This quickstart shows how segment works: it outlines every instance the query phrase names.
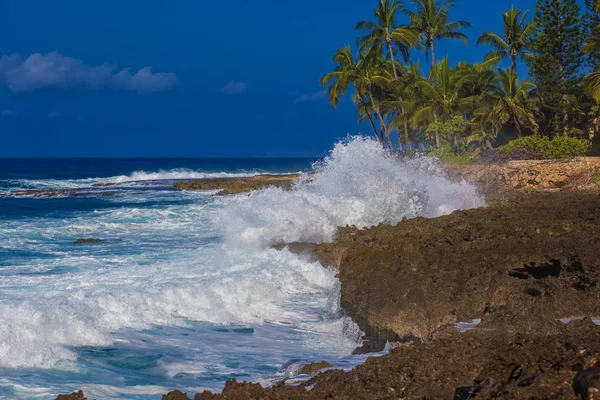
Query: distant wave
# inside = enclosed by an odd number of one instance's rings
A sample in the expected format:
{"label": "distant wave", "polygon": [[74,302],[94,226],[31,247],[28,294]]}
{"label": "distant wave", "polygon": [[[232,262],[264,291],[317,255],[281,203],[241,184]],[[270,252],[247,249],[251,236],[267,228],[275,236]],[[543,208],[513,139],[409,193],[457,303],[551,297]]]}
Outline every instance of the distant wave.
{"label": "distant wave", "polygon": [[[161,170],[157,172],[137,171],[133,172],[129,175],[123,175],[103,178],[97,177],[93,177],[82,179],[70,179],[66,180],[48,179],[30,179],[8,180],[8,189],[13,190],[26,189],[24,190],[83,189],[92,187],[95,185],[134,185],[137,183],[142,183],[166,181],[196,179],[208,179],[225,178],[248,177],[264,174],[279,175],[298,172],[274,173],[262,171],[224,172],[205,172],[189,169],[181,169]],[[4,186],[0,180],[0,188]]]}

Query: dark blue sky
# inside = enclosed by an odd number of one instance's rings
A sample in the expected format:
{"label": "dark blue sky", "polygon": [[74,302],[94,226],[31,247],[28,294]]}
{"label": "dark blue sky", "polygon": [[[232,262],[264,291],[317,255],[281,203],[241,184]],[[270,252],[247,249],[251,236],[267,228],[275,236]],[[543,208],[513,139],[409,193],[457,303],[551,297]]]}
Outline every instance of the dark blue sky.
{"label": "dark blue sky", "polygon": [[[319,92],[318,78],[333,68],[332,56],[335,49],[355,40],[354,26],[360,19],[370,19],[377,0],[230,1],[180,0],[175,1],[71,0],[50,1],[30,0],[0,0],[0,55],[21,55],[0,62],[0,76],[3,69],[13,71],[0,78],[0,156],[172,156],[195,157],[250,156],[319,156],[324,154],[336,139],[368,129],[358,126],[355,107],[347,100],[336,111]],[[448,55],[453,63],[459,60],[479,61],[488,49],[474,45],[482,31],[502,28],[501,13],[512,6],[533,10],[535,0],[483,2],[479,0],[458,0],[451,18],[471,20],[470,46],[446,41],[437,44],[436,57]],[[34,53],[40,53],[42,57],[27,59]],[[113,65],[94,69],[106,63]]]}

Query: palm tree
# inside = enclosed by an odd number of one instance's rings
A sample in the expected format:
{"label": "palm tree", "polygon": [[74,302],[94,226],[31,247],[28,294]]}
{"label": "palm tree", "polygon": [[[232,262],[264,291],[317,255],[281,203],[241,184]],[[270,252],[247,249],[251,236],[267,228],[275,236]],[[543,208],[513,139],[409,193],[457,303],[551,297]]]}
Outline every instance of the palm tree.
{"label": "palm tree", "polygon": [[592,72],[585,76],[584,81],[584,87],[587,93],[594,99],[597,104],[600,104],[600,70]]}
{"label": "palm tree", "polygon": [[487,44],[494,50],[486,55],[485,60],[510,58],[512,68],[516,70],[516,66],[517,58],[528,59],[531,41],[536,25],[532,22],[526,23],[525,20],[529,11],[525,11],[521,17],[521,11],[513,6],[511,9],[503,13],[504,25],[504,38],[492,31],[488,31],[482,34],[476,44]]}
{"label": "palm tree", "polygon": [[374,135],[378,141],[381,141],[371,115],[372,111],[368,104],[366,90],[360,80],[360,73],[358,63],[355,59],[349,44],[345,47],[337,50],[334,55],[333,59],[336,66],[334,71],[327,74],[321,78],[321,84],[325,89],[329,85],[328,92],[330,103],[336,108],[339,103],[340,97],[346,94],[351,85],[354,86],[357,105],[359,108],[359,121],[368,119],[373,130]]}
{"label": "palm tree", "polygon": [[[383,143],[383,138],[387,138],[388,148],[393,149],[383,114],[382,105],[383,88],[390,80],[385,71],[377,48],[373,48],[368,52],[360,53],[359,58],[355,60],[349,45],[341,49],[338,49],[334,56],[335,70],[327,74],[321,78],[321,85],[328,90],[330,101],[336,108],[339,102],[340,96],[345,95],[352,84],[356,93],[355,100],[362,106],[362,112],[359,108],[359,115],[368,119],[376,137]],[[371,116],[371,110],[379,120],[380,130],[379,136]]]}
{"label": "palm tree", "polygon": [[411,48],[419,43],[421,39],[420,33],[407,26],[397,26],[397,20],[398,14],[403,11],[403,6],[401,2],[394,0],[379,0],[379,5],[374,11],[376,22],[361,21],[356,25],[355,30],[368,31],[358,39],[358,46],[361,51],[365,51],[374,46],[385,46],[389,54],[391,60],[394,77],[398,79],[397,67],[394,53],[396,47],[404,59],[407,60]]}
{"label": "palm tree", "polygon": [[339,102],[341,96],[346,94],[351,84],[354,85],[357,92],[361,91],[361,87],[356,85],[358,76],[357,64],[349,44],[344,47],[337,50],[336,51],[333,58],[335,65],[334,71],[327,74],[321,78],[321,84],[323,88],[327,88],[329,85],[328,92],[330,102],[336,109]]}
{"label": "palm tree", "polygon": [[[600,69],[597,68],[596,70],[591,72],[585,76],[584,81],[584,87],[587,93],[594,99],[596,103],[600,105]],[[600,53],[600,35],[591,35],[586,41],[584,51],[589,54],[595,54]],[[600,1],[596,1],[593,6],[594,7],[594,11],[600,13]]]}
{"label": "palm tree", "polygon": [[367,120],[374,134],[376,140],[379,142],[385,147],[384,142],[384,138],[379,136],[377,129],[374,123],[373,110],[369,102],[365,101],[361,98],[355,93],[353,100],[355,101],[359,117],[358,122],[359,124]]}
{"label": "palm tree", "polygon": [[[357,40],[359,49],[365,53],[373,49],[383,54],[383,47],[388,53],[390,58],[393,75],[397,82],[399,78],[398,69],[402,67],[397,65],[395,54],[396,48],[405,61],[408,59],[410,49],[420,43],[421,38],[421,34],[410,26],[397,26],[398,14],[403,11],[403,6],[401,2],[394,0],[379,0],[379,6],[374,10],[374,14],[376,22],[360,21],[354,29],[367,32]],[[405,126],[405,134],[408,134],[408,128]],[[404,109],[400,109],[400,113],[404,113]]]}
{"label": "palm tree", "polygon": [[411,139],[408,125],[410,121],[411,116],[415,109],[421,98],[421,93],[416,89],[415,84],[417,81],[425,79],[422,75],[420,63],[412,63],[404,68],[402,75],[395,85],[391,86],[397,95],[394,97],[398,99],[387,102],[387,106],[401,111],[390,121],[387,130],[396,129],[398,133],[398,144],[402,143],[402,138],[400,132],[401,125],[404,131],[404,140],[406,151],[411,150]]}
{"label": "palm tree", "polygon": [[[471,96],[465,97],[465,93],[463,89],[472,77],[465,74],[458,70],[450,68],[448,58],[446,58],[434,65],[428,79],[423,79],[418,81],[414,84],[416,89],[420,91],[422,95],[422,100],[413,115],[411,121],[413,125],[421,123],[425,121],[434,122],[446,122],[458,115],[462,115],[471,106],[476,102],[477,96]],[[439,132],[435,131],[435,143],[436,147],[440,148],[440,139]]]}
{"label": "palm tree", "polygon": [[528,126],[537,132],[538,126],[535,120],[533,112],[529,102],[529,96],[530,92],[535,86],[532,82],[526,81],[519,83],[516,72],[513,68],[498,69],[499,81],[490,94],[492,101],[493,113],[501,128],[508,123],[512,123],[515,127],[518,138],[522,137],[522,125]]}
{"label": "palm tree", "polygon": [[468,39],[461,30],[472,27],[470,23],[462,20],[453,22],[448,22],[449,16],[449,9],[455,6],[454,0],[412,0],[416,7],[416,11],[408,13],[410,20],[412,26],[424,35],[425,45],[427,56],[430,52],[431,66],[432,71],[436,63],[435,58],[435,41],[442,39],[453,39],[462,41],[468,44]]}

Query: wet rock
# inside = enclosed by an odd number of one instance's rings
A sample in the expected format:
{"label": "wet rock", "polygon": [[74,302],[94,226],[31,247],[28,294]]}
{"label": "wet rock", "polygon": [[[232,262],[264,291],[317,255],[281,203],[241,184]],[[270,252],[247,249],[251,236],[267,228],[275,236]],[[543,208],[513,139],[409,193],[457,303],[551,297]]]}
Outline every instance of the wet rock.
{"label": "wet rock", "polygon": [[318,362],[309,364],[302,366],[298,372],[301,375],[310,375],[314,374],[322,369],[331,368],[333,365],[326,361],[320,361],[322,362]]}
{"label": "wet rock", "polygon": [[83,238],[79,239],[78,238],[75,242],[74,240],[74,244],[91,244],[103,242],[103,240],[102,239],[94,238]]}
{"label": "wet rock", "polygon": [[79,392],[73,392],[72,394],[64,395],[65,394],[58,395],[55,400],[87,400],[82,390],[77,391]]}
{"label": "wet rock", "polygon": [[316,249],[317,245],[313,243],[293,242],[295,243],[283,244],[277,244],[272,247],[278,250],[281,250],[285,248],[291,252],[295,254],[302,255],[312,254],[312,252]]}
{"label": "wet rock", "polygon": [[162,396],[162,400],[191,400],[187,395],[187,394],[178,390],[177,390],[170,392],[165,395]]}
{"label": "wet rock", "polygon": [[279,384],[271,388],[262,388],[259,384],[228,382],[221,396],[205,392],[196,396],[194,400],[223,399],[385,399],[487,399],[498,398],[521,399],[576,399],[572,381],[579,370],[585,370],[596,363],[600,348],[600,328],[584,320],[562,325],[549,332],[533,329],[528,331],[514,332],[476,328],[463,334],[443,336],[435,340],[393,350],[386,356],[369,358],[367,362],[346,373],[339,370],[329,370],[298,386]]}
{"label": "wet rock", "polygon": [[600,399],[600,364],[591,368],[578,372],[575,377],[573,383],[573,387],[576,395],[583,399],[588,399],[592,398],[596,399]]}
{"label": "wet rock", "polygon": [[173,187],[180,190],[202,191],[219,190],[218,194],[222,195],[242,193],[263,189],[270,186],[275,186],[287,189],[291,188],[293,181],[298,180],[302,176],[299,174],[291,174],[287,175],[260,175],[251,177],[229,178],[205,179],[177,182]]}
{"label": "wet rock", "polygon": [[64,189],[36,190],[17,190],[11,193],[12,196],[17,197],[49,198],[57,198],[68,197],[72,198],[85,197],[108,197],[113,196],[113,192],[91,192],[86,190],[72,189]]}
{"label": "wet rock", "polygon": [[459,211],[449,215],[431,219],[420,218],[404,221],[396,226],[380,226],[369,229],[344,228],[339,230],[335,242],[318,245],[312,256],[339,269],[342,308],[367,334],[366,340],[377,340],[380,332],[385,333],[387,339],[414,337],[419,340],[430,340],[440,327],[457,322],[483,318],[487,310],[502,308],[519,318],[543,315],[555,320],[575,315],[600,315],[600,290],[597,283],[600,278],[600,244],[598,229],[600,218],[600,197],[597,192],[560,192],[562,193],[526,195],[487,208]]}

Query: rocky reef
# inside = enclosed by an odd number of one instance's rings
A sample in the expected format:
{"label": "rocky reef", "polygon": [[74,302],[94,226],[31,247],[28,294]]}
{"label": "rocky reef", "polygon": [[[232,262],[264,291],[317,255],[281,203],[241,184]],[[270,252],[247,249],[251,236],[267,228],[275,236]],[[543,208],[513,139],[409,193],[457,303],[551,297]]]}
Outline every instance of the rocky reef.
{"label": "rocky reef", "polygon": [[[500,398],[505,399],[558,399],[597,398],[600,369],[597,365],[600,352],[600,328],[587,319],[574,321],[566,325],[548,320],[513,325],[492,323],[485,328],[459,333],[453,329],[441,329],[431,342],[393,349],[387,356],[368,359],[366,363],[347,373],[339,370],[327,371],[298,386],[292,386],[281,383],[270,388],[264,388],[257,384],[228,381],[221,395],[205,392],[195,395],[194,400],[241,399],[453,399],[459,400]],[[165,396],[162,400],[190,400],[185,393],[173,392]]]}
{"label": "rocky reef", "polygon": [[180,190],[202,191],[219,190],[218,194],[223,195],[243,193],[261,189],[272,186],[282,187],[288,189],[292,186],[293,181],[300,178],[302,174],[290,174],[286,175],[260,175],[249,177],[227,178],[203,179],[177,182],[173,187]]}
{"label": "rocky reef", "polygon": [[404,339],[427,340],[444,325],[481,318],[490,310],[502,309],[524,318],[540,314],[556,319],[579,315],[600,315],[600,228],[600,194],[592,192],[541,193],[519,197],[505,203],[485,208],[461,211],[434,219],[417,218],[401,222],[396,226],[380,226],[364,230],[344,228],[339,231],[335,243],[318,245],[313,255],[323,262],[338,268],[342,294],[342,307],[372,339],[399,340]]}

